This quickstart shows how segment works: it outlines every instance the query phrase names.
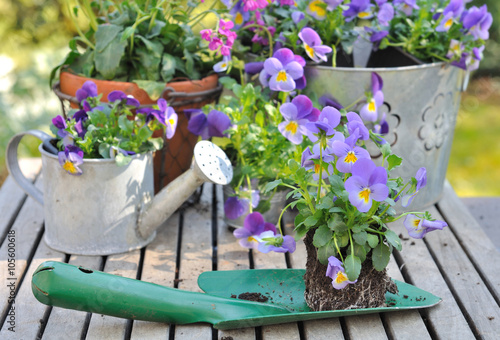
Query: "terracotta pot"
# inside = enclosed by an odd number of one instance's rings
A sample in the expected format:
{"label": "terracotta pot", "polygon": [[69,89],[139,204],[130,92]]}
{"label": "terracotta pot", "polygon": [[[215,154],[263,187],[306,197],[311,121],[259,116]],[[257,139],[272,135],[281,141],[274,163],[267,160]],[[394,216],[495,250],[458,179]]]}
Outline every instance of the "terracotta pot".
{"label": "terracotta pot", "polygon": [[[173,107],[179,116],[178,124],[175,136],[169,140],[164,139],[164,148],[156,152],[154,158],[154,172],[155,192],[157,192],[190,167],[193,154],[193,150],[198,138],[187,130],[188,120],[183,113],[184,109],[199,108],[217,100],[220,95],[222,87],[218,83],[218,75],[214,74],[201,79],[192,81],[188,80],[167,83],[162,97],[166,99],[169,105]],[[137,99],[143,105],[153,105],[157,101],[151,99],[146,92],[138,87],[136,83],[93,79],[83,77],[63,70],[60,74],[60,83],[55,85],[54,90],[62,102],[65,100],[70,102],[73,108],[77,108],[76,92],[86,81],[91,80],[97,84],[98,93],[103,93],[102,100],[107,101],[108,94],[115,90],[119,90]]]}

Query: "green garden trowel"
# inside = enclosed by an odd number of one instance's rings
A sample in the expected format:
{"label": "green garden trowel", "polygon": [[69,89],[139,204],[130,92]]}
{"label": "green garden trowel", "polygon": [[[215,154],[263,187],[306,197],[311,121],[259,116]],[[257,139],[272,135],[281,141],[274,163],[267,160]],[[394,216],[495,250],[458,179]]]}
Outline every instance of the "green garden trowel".
{"label": "green garden trowel", "polygon": [[[216,329],[231,329],[351,315],[430,307],[440,302],[440,298],[406,283],[395,281],[399,290],[399,295],[386,293],[386,307],[361,309],[311,312],[304,301],[304,269],[288,269],[244,270],[205,272],[198,277],[199,287],[207,293],[190,292],[105,273],[58,262],[49,261],[41,264],[33,274],[32,283],[32,290],[36,298],[41,302],[48,305],[130,319],[181,324],[201,322],[212,323]],[[260,297],[259,302],[242,300],[236,298],[245,293]]]}

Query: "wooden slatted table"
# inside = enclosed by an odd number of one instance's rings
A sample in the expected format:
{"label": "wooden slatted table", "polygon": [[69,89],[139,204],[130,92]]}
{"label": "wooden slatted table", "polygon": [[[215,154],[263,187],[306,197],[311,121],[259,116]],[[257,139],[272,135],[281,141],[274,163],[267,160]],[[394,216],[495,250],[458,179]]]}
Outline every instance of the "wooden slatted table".
{"label": "wooden slatted table", "polygon": [[[43,240],[44,226],[42,207],[23,193],[10,176],[0,189],[0,280],[1,322],[0,339],[265,339],[476,339],[500,339],[500,254],[447,183],[442,200],[430,208],[433,216],[446,220],[450,226],[442,231],[428,234],[424,240],[403,240],[403,252],[396,252],[390,262],[389,270],[391,277],[413,284],[442,298],[441,304],[428,309],[345,317],[224,331],[216,330],[207,324],[177,325],[128,320],[47,306],[38,302],[31,293],[30,281],[33,271],[45,260],[55,260],[185,290],[200,291],[196,283],[198,275],[204,271],[258,268],[305,268],[305,249],[300,243],[295,253],[289,255],[250,253],[241,248],[223,222],[222,187],[205,184],[199,203],[180,210],[162,225],[155,240],[144,249],[105,257],[68,255],[48,248]],[[23,160],[22,165],[25,173],[40,187],[43,179],[39,177],[40,162],[31,160]],[[291,231],[293,215],[284,215],[285,230]],[[9,272],[8,261],[13,251],[15,255],[15,273]],[[391,226],[396,233],[406,233],[401,221]],[[9,242],[8,236],[15,235],[15,242]]]}

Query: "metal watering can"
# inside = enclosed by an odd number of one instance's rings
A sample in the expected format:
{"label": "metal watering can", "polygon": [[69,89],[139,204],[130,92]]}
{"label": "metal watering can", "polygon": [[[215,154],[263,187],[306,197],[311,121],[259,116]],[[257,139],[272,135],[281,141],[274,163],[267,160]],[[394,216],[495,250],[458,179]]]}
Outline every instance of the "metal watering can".
{"label": "metal watering can", "polygon": [[[65,253],[85,255],[107,255],[125,252],[143,247],[152,241],[156,234],[156,229],[176,211],[181,205],[204,181],[224,185],[230,183],[233,173],[231,164],[225,153],[217,146],[207,141],[198,142],[194,149],[194,158],[191,168],[185,172],[154,196],[153,165],[152,153],[134,155],[129,165],[118,167],[113,159],[85,159],[80,167],[83,171],[82,176],[72,176],[62,169],[58,161],[57,151],[50,143],[52,136],[37,130],[31,130],[14,136],[8,144],[6,161],[9,172],[20,187],[29,195],[44,207],[45,225],[45,241],[49,247]],[[39,190],[32,182],[25,178],[19,167],[17,149],[24,135],[31,135],[41,140],[40,150],[42,161],[43,191]]]}

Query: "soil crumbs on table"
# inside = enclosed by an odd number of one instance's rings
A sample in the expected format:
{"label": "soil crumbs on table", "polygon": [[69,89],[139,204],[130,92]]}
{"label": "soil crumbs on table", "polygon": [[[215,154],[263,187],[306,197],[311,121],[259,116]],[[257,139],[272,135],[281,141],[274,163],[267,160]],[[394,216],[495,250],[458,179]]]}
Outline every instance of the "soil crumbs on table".
{"label": "soil crumbs on table", "polygon": [[247,293],[242,293],[237,296],[233,294],[232,296],[231,294],[231,298],[237,298],[241,300],[245,300],[259,302],[266,302],[268,301],[268,297],[265,296],[260,293],[254,292],[245,292]]}

